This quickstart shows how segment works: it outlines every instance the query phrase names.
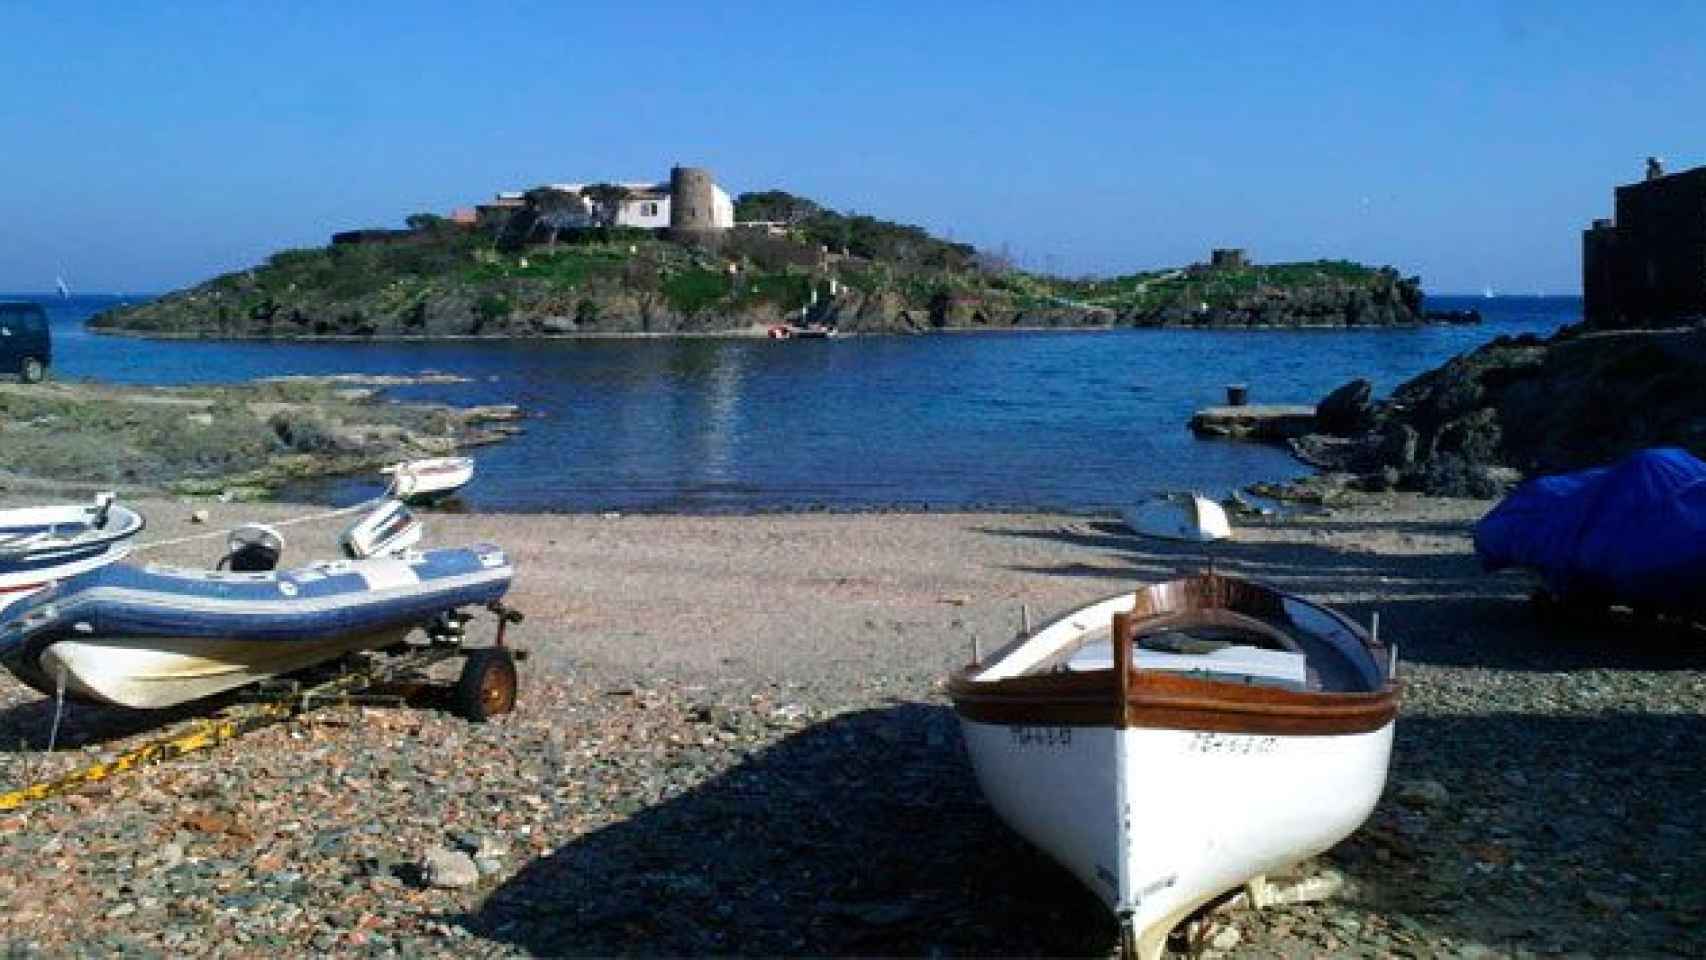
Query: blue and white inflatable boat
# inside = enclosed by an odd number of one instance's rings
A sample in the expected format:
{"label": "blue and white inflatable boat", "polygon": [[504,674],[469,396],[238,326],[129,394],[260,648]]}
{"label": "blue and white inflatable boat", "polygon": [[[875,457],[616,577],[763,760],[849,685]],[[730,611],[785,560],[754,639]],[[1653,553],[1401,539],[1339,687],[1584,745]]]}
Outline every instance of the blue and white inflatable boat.
{"label": "blue and white inflatable boat", "polygon": [[53,583],[0,613],[0,662],[31,687],[52,694],[63,679],[65,694],[87,701],[150,709],[172,706],[335,659],[345,653],[388,646],[450,610],[497,601],[506,593],[515,571],[509,557],[498,546],[476,545],[317,563],[285,571],[231,572],[114,564]]}

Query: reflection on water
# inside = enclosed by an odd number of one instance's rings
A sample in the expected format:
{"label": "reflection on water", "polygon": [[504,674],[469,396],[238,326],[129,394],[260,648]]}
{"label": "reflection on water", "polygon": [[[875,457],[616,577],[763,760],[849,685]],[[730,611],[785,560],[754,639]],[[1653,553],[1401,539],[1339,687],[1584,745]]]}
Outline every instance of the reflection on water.
{"label": "reflection on water", "polygon": [[[56,322],[56,375],[148,383],[225,381],[280,374],[453,372],[473,379],[468,384],[399,388],[392,396],[464,404],[515,402],[529,412],[523,437],[477,451],[481,472],[463,497],[472,510],[701,510],[918,505],[949,508],[1025,505],[1083,511],[1118,506],[1153,491],[1184,488],[1219,493],[1250,482],[1297,475],[1303,469],[1279,448],[1194,439],[1184,427],[1193,409],[1222,402],[1226,383],[1248,382],[1253,402],[1311,402],[1350,377],[1368,376],[1380,392],[1500,333],[1547,332],[1580,316],[1578,298],[1467,300],[1489,316],[1485,326],[1342,332],[1121,330],[1108,332],[998,333],[780,341],[733,339],[392,343],[281,343],[139,340],[90,334],[80,321],[113,301],[80,297],[45,302]],[[346,503],[379,491],[378,477],[342,480],[295,492]]]}

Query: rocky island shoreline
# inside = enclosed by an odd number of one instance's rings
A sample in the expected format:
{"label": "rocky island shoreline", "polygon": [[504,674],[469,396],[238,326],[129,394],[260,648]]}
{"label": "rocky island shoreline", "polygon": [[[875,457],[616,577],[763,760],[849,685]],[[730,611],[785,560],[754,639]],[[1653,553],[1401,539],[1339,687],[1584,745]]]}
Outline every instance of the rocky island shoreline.
{"label": "rocky island shoreline", "polygon": [[246,500],[268,497],[280,486],[302,479],[362,472],[402,460],[445,455],[471,447],[502,441],[518,431],[522,412],[512,405],[456,406],[392,402],[382,397],[383,388],[408,384],[458,382],[461,378],[436,373],[417,377],[380,376],[279,377],[246,384],[176,387],[145,387],[58,381],[39,384],[0,383],[0,439],[7,452],[0,488],[14,491],[116,489],[126,492],[164,491]]}
{"label": "rocky island shoreline", "polygon": [[93,330],[144,336],[290,339],[483,338],[650,335],[763,335],[768,328],[793,323],[823,327],[844,334],[884,334],[983,329],[1154,327],[1193,328],[1340,328],[1478,322],[1477,313],[1426,311],[1419,278],[1339,260],[1256,264],[1241,250],[1215,250],[1207,262],[1101,279],[1069,279],[1020,270],[1005,258],[932,236],[922,228],[838,212],[780,191],[742,195],[734,207],[738,225],[726,229],[681,231],[620,226],[612,216],[600,225],[561,226],[561,204],[597,210],[591,199],[542,187],[500,208],[483,222],[455,222],[428,214],[411,216],[408,230],[350,231],[325,248],[282,251],[261,264],[140,304],[107,311],[89,321]]}

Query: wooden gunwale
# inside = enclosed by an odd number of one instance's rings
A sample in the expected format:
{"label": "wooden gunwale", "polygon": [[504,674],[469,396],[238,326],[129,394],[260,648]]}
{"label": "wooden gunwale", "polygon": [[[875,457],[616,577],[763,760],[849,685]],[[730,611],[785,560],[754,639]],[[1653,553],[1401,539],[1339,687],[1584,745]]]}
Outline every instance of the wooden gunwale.
{"label": "wooden gunwale", "polygon": [[1135,595],[1133,612],[1114,614],[1114,669],[1023,675],[985,682],[974,678],[1023,646],[1027,637],[1004,646],[988,663],[966,667],[950,678],[947,689],[958,714],[974,722],[1011,725],[1132,727],[1265,735],[1333,735],[1362,733],[1380,729],[1395,718],[1400,697],[1400,686],[1388,676],[1379,690],[1360,692],[1299,691],[1210,680],[1170,672],[1132,669],[1130,653],[1131,640],[1138,632],[1185,618],[1193,611],[1207,612],[1209,621],[1230,619],[1214,615],[1222,611],[1242,616],[1244,610],[1279,612],[1288,598],[1328,614],[1360,641],[1383,674],[1388,670],[1384,647],[1336,610],[1286,595],[1267,586],[1209,573],[1140,589]]}

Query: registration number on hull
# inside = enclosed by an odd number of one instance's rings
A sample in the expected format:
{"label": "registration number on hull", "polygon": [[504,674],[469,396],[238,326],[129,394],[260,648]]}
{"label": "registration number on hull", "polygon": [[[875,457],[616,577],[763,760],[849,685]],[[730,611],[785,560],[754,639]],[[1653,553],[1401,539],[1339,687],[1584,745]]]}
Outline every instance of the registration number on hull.
{"label": "registration number on hull", "polygon": [[1010,741],[1014,746],[1041,748],[1063,748],[1070,747],[1073,737],[1073,728],[1066,726],[1045,726],[1009,725]]}
{"label": "registration number on hull", "polygon": [[1278,738],[1273,736],[1253,736],[1199,731],[1194,733],[1187,747],[1187,752],[1214,754],[1239,755],[1259,755],[1272,753],[1278,745]]}

